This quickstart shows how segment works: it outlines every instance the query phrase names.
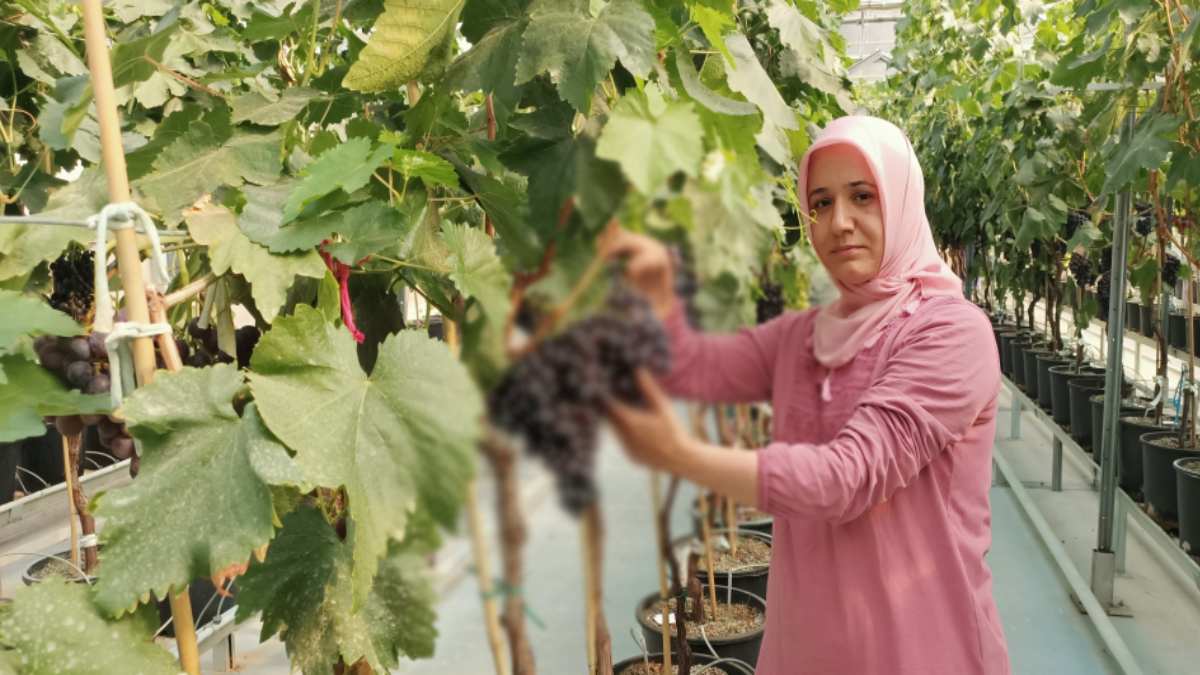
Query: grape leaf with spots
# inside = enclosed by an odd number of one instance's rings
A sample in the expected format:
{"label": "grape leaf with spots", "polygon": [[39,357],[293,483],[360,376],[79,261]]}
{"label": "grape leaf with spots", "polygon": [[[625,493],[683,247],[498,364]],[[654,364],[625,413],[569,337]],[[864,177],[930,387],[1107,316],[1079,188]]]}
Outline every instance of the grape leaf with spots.
{"label": "grape leaf with spots", "polygon": [[376,20],[369,42],[343,80],[343,86],[360,91],[378,91],[401,86],[407,81],[418,78],[431,62],[436,62],[452,43],[456,24],[465,0],[385,0],[385,12]]}
{"label": "grape leaf with spots", "polygon": [[32,436],[40,436],[46,432],[41,417],[74,414],[93,414],[111,411],[111,398],[107,395],[86,395],[74,390],[69,390],[53,375],[39,365],[19,354],[0,355],[0,440],[0,444]]}

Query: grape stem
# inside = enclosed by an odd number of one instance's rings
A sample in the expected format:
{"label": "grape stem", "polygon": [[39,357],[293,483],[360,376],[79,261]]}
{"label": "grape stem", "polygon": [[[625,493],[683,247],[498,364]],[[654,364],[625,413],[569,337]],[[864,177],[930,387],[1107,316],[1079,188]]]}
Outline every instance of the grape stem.
{"label": "grape stem", "polygon": [[598,251],[565,299],[555,307],[539,325],[532,340],[525,347],[526,352],[535,346],[551,334],[559,322],[575,305],[584,294],[592,285],[605,267],[607,260],[602,252]]}

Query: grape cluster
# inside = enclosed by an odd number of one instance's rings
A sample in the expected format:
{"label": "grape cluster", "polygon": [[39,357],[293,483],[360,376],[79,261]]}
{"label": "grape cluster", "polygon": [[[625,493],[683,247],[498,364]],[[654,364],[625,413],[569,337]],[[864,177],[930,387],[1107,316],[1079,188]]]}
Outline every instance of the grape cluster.
{"label": "grape cluster", "polygon": [[1111,276],[1108,272],[1099,277],[1097,283],[1096,294],[1100,309],[1101,314],[1106,316],[1110,301],[1111,285]]}
{"label": "grape cluster", "polygon": [[608,397],[638,406],[644,403],[636,377],[637,368],[646,368],[657,374],[666,374],[670,365],[670,352],[666,334],[646,299],[622,284],[616,284],[602,312],[572,324],[565,332],[543,341],[516,363],[488,396],[489,415],[494,425],[523,439],[528,453],[542,460],[555,475],[561,503],[571,513],[578,514],[596,499],[594,465],[598,429]]}
{"label": "grape cluster", "polygon": [[1078,253],[1072,253],[1069,264],[1069,271],[1081,287],[1087,287],[1095,278],[1095,274],[1091,262],[1086,255]]}
{"label": "grape cluster", "polygon": [[1090,220],[1086,211],[1079,209],[1072,209],[1068,212],[1065,233],[1068,240],[1074,236],[1079,227],[1083,226]]}
{"label": "grape cluster", "polygon": [[[180,347],[180,355],[186,365],[199,368],[206,367],[216,363],[233,363],[235,359],[219,349],[216,329],[211,325],[202,328],[198,319],[194,318],[187,325],[188,336],[194,341],[195,349],[189,349],[186,343],[176,340]],[[261,332],[256,326],[248,325],[237,329],[235,333],[236,350],[236,361],[239,368],[247,368],[254,349],[261,336]]]}
{"label": "grape cluster", "polygon": [[1135,231],[1142,236],[1147,236],[1154,230],[1154,216],[1152,206],[1147,203],[1139,203],[1136,207]]}
{"label": "grape cluster", "polygon": [[1111,270],[1112,256],[1113,251],[1112,246],[1108,246],[1101,250],[1099,265],[1100,274],[1105,274]]}
{"label": "grape cluster", "polygon": [[94,277],[93,255],[91,251],[76,248],[72,248],[51,263],[50,270],[53,292],[49,299],[49,305],[67,314],[80,323],[87,323],[92,307],[94,291]]}
{"label": "grape cluster", "polygon": [[762,324],[782,314],[785,308],[785,301],[782,286],[770,281],[764,281],[761,285],[761,294],[756,303],[756,320],[758,324]]}
{"label": "grape cluster", "polygon": [[1177,281],[1181,265],[1181,260],[1177,257],[1168,253],[1164,260],[1161,272],[1163,285],[1167,288],[1173,288]]}
{"label": "grape cluster", "polygon": [[[42,336],[36,339],[34,345],[39,361],[43,367],[60,378],[65,385],[88,394],[107,394],[110,390],[111,383],[108,371],[108,354],[103,333],[93,333],[87,336],[66,337]],[[134,443],[121,422],[112,417],[104,415],[67,415],[54,418],[55,427],[64,437],[82,433],[87,425],[96,425],[101,446],[118,459],[125,459],[135,455]]]}
{"label": "grape cluster", "polygon": [[700,325],[700,316],[695,300],[700,290],[700,285],[691,261],[679,248],[674,246],[669,249],[671,254],[674,273],[675,294],[683,303],[685,315],[690,325],[696,327]]}

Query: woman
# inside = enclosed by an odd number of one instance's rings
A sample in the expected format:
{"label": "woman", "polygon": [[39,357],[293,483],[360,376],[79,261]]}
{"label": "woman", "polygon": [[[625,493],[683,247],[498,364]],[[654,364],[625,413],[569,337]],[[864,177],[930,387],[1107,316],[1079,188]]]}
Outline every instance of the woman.
{"label": "woman", "polygon": [[995,343],[986,316],[962,296],[961,283],[938,256],[924,211],[923,176],[910,143],[896,126],[874,117],[850,116],[829,123],[800,162],[798,187],[813,216],[808,229],[816,253],[841,294],[828,306],[785,315],[756,328],[729,335],[702,336],[690,330],[673,295],[669,257],[663,246],[649,238],[618,230],[607,244],[612,255],[626,256],[628,277],[649,296],[671,336],[675,367],[660,385],[673,395],[714,402],[772,401],[775,441],[756,452],[736,452],[700,443],[677,422],[665,392],[647,373],[639,374],[649,405],[640,409],[613,404],[609,414],[630,455],[650,467],[669,471],[774,515],[774,541],[765,636],[758,666],[759,675],[826,674],[877,675],[1003,675],[1011,671],[985,556],[990,544],[989,490],[999,372]]}

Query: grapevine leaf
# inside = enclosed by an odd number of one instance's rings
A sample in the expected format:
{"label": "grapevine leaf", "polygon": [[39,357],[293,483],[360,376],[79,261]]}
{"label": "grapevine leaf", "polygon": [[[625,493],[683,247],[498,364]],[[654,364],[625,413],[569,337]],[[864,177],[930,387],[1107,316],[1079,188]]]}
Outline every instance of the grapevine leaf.
{"label": "grapevine leaf", "polygon": [[442,230],[442,239],[450,253],[446,261],[450,278],[464,295],[475,299],[493,322],[503,324],[509,311],[509,295],[512,279],[495,252],[495,247],[490,237],[479,229],[457,224],[445,224]]}
{"label": "grapevine leaf", "polygon": [[0,354],[10,350],[21,336],[35,333],[64,336],[79,335],[84,331],[74,320],[64,313],[52,308],[39,298],[12,291],[0,289],[0,315],[5,319],[0,324]]}
{"label": "grapevine leaf", "polygon": [[253,469],[250,457],[256,454],[286,457],[286,451],[266,430],[251,402],[239,418],[232,401],[244,382],[234,364],[220,364],[212,367],[160,374],[152,383],[138,389],[122,404],[129,432],[141,442],[141,469],[137,481],[106,493],[98,500],[96,515],[106,521],[100,537],[105,550],[95,587],[97,604],[113,616],[132,609],[148,591],[160,599],[180,590],[194,578],[207,577],[231,564],[244,563],[254,549],[269,541],[273,534],[271,497],[267,485]]}
{"label": "grapevine leaf", "polygon": [[[79,228],[34,224],[0,224],[0,281],[27,274],[41,263],[58,257],[72,242],[88,243],[95,237],[91,232]],[[77,180],[62,187],[51,195],[45,209],[39,215],[57,218],[82,220],[98,211],[107,201],[105,175],[99,167],[88,167]]]}
{"label": "grapevine leaf", "polygon": [[725,45],[724,36],[727,32],[732,32],[736,25],[731,3],[720,0],[687,0],[686,4],[691,20],[699,26],[710,44],[732,62],[732,56]]}
{"label": "grapevine leaf", "polygon": [[728,115],[751,115],[756,114],[758,110],[756,106],[750,103],[727,98],[708,88],[700,79],[689,54],[684,49],[677,49],[675,63],[684,89],[691,98],[713,111]]}
{"label": "grapevine leaf", "polygon": [[304,673],[329,673],[339,659],[348,664],[363,659],[378,673],[398,666],[398,653],[414,658],[432,656],[435,635],[433,605],[436,600],[427,576],[427,566],[419,552],[392,540],[373,580],[369,597],[361,610],[353,607],[355,569],[351,546],[340,542],[337,534],[317,509],[302,507],[284,517],[283,527],[262,563],[254,562],[239,583],[238,607],[239,619],[247,618],[256,611],[262,611],[262,640],[279,633],[294,666]]}
{"label": "grapevine leaf", "polygon": [[528,22],[522,13],[501,16],[491,29],[477,40],[470,49],[460,55],[450,67],[446,78],[457,87],[465,91],[481,91],[492,94],[498,119],[502,121],[504,113],[516,107],[520,90],[516,83],[516,68],[521,53],[522,35]]}
{"label": "grapevine leaf", "polygon": [[589,0],[540,0],[531,6],[529,24],[524,33],[524,46],[517,64],[517,84],[524,83],[547,71],[558,87],[560,96],[581,112],[588,113],[593,92],[600,81],[608,76],[618,59],[627,70],[638,76],[646,76],[653,66],[655,56],[654,43],[654,21],[637,0],[614,0],[593,16],[589,11]]}
{"label": "grapevine leaf", "polygon": [[82,584],[56,579],[49,579],[34,585],[17,589],[12,602],[0,616],[0,640],[13,656],[22,675],[109,675],[113,673],[126,673],[144,675],[176,675],[180,669],[171,654],[154,643],[146,626],[132,617],[116,621],[104,618],[89,596],[89,588]]}
{"label": "grapevine leaf", "polygon": [[464,368],[443,345],[416,332],[405,331],[382,342],[377,363],[369,377],[360,368],[354,341],[347,332],[325,322],[317,310],[301,304],[292,317],[280,317],[259,342],[252,358],[250,380],[260,411],[269,428],[296,453],[295,460],[312,484],[345,489],[349,499],[350,527],[354,542],[354,594],[356,607],[363,601],[390,533],[403,532],[409,514],[418,508],[427,509],[443,526],[452,527],[470,474],[483,406],[478,392]]}
{"label": "grapevine leaf", "polygon": [[305,205],[338,189],[350,193],[363,187],[369,182],[373,172],[387,160],[391,153],[391,146],[383,145],[373,148],[370,140],[365,138],[354,138],[323,153],[303,170],[303,178],[295,185],[284,206],[283,222],[294,221]]}
{"label": "grapevine leaf", "polygon": [[843,108],[849,109],[849,102],[843,82],[844,69],[837,60],[836,53],[826,38],[823,30],[794,6],[783,0],[773,0],[767,12],[769,23],[779,31],[781,41],[790,50],[782,62],[784,73],[797,77],[808,84],[837,97]]}
{"label": "grapevine leaf", "polygon": [[534,229],[530,227],[530,211],[526,193],[485,174],[478,173],[460,165],[456,167],[465,186],[476,198],[483,209],[492,219],[501,245],[517,258],[520,267],[527,268],[537,264],[542,254],[542,245],[537,239]]}
{"label": "grapevine leaf", "polygon": [[356,91],[380,91],[399,86],[410,80],[418,78],[432,60],[452,42],[455,28],[465,0],[385,0],[385,12],[377,19],[369,42],[343,80],[343,86]]}
{"label": "grapevine leaf", "polygon": [[311,89],[297,87],[284,90],[277,100],[271,100],[258,93],[252,92],[235,97],[231,100],[232,120],[235,124],[247,121],[260,125],[275,126],[296,118],[303,109],[312,101],[320,97],[321,93]]}
{"label": "grapevine leaf", "polygon": [[467,0],[461,17],[462,21],[461,29],[463,36],[476,45],[482,40],[486,33],[524,16],[530,0]]}
{"label": "grapevine leaf", "polygon": [[726,44],[734,58],[735,67],[726,74],[729,86],[755,104],[763,112],[763,126],[756,138],[759,145],[777,162],[784,164],[791,160],[785,130],[795,130],[799,128],[794,111],[789,107],[760,63],[747,39],[741,33],[728,35]]}
{"label": "grapevine leaf", "polygon": [[46,432],[41,417],[74,414],[93,414],[111,411],[111,398],[107,395],[85,395],[77,391],[66,389],[57,378],[37,364],[19,355],[0,355],[0,369],[5,381],[0,384],[0,444],[32,436],[40,436]]}
{"label": "grapevine leaf", "polygon": [[327,248],[333,256],[344,263],[353,265],[364,258],[373,254],[398,248],[405,242],[416,225],[425,216],[424,200],[420,200],[415,207],[406,202],[405,209],[394,208],[382,201],[371,201],[338,213],[336,218],[328,221],[334,230],[342,235],[342,240]]}
{"label": "grapevine leaf", "polygon": [[286,300],[287,292],[297,275],[319,279],[324,276],[325,266],[314,250],[293,254],[272,254],[268,249],[253,242],[238,228],[235,215],[225,207],[206,204],[187,213],[187,227],[195,241],[209,247],[210,263],[213,273],[219,275],[231,272],[242,274],[251,284],[251,292],[258,310],[268,322],[273,321],[279,310]]}
{"label": "grapevine leaf", "polygon": [[153,171],[135,184],[148,198],[148,206],[153,206],[168,224],[174,225],[182,219],[182,210],[221,185],[240,186],[244,180],[256,183],[271,182],[280,172],[279,149],[280,137],[276,134],[237,133],[224,138],[224,130],[203,121],[192,123],[187,132],[165,147],[153,163]]}
{"label": "grapevine leaf", "polygon": [[690,103],[674,102],[666,103],[661,100],[630,94],[621,99],[613,109],[608,122],[601,134],[596,149],[597,156],[617,162],[631,183],[643,194],[653,194],[671,174],[680,171],[695,177],[704,150],[703,145],[704,130]]}
{"label": "grapevine leaf", "polygon": [[458,177],[452,165],[440,157],[431,153],[411,149],[397,148],[393,152],[391,161],[393,168],[400,172],[405,182],[413,178],[419,178],[428,186],[440,185],[446,187],[456,188],[459,184]]}
{"label": "grapevine leaf", "polygon": [[1104,187],[1104,192],[1111,192],[1121,188],[1135,179],[1139,171],[1145,169],[1155,169],[1168,159],[1174,145],[1170,137],[1179,128],[1180,120],[1174,116],[1162,114],[1148,114],[1142,117],[1128,142],[1116,144],[1106,162],[1107,176]]}
{"label": "grapevine leaf", "polygon": [[603,224],[610,218],[624,189],[624,182],[618,167],[610,161],[597,158],[595,141],[585,135],[575,136],[566,135],[546,140],[536,138],[505,153],[503,157],[505,164],[527,175],[529,180],[530,217],[534,227],[547,238],[554,237],[560,210],[567,199],[574,196],[576,211],[582,215],[586,224],[593,227]]}
{"label": "grapevine leaf", "polygon": [[[715,279],[725,274],[732,276],[746,289],[755,283],[755,270],[773,241],[772,230],[780,224],[778,212],[773,208],[768,188],[756,187],[743,197],[733,194],[735,188],[729,185],[722,186],[724,193],[703,189],[693,182],[688,182],[683,194],[692,208],[692,226],[689,230],[689,238],[696,255],[695,263],[697,277],[705,279]],[[724,173],[734,173],[733,166]]]}

